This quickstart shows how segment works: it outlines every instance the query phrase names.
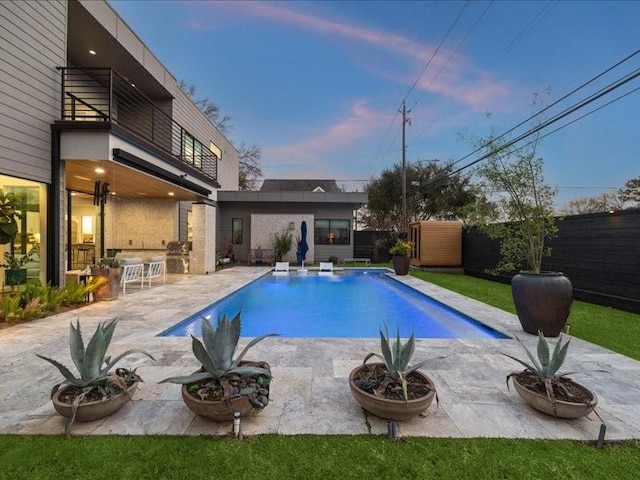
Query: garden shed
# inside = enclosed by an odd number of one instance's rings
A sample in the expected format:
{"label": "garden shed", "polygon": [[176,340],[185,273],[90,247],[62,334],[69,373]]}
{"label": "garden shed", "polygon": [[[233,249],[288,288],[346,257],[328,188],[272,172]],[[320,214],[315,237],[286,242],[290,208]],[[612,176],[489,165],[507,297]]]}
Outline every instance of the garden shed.
{"label": "garden shed", "polygon": [[423,267],[460,267],[462,263],[462,221],[420,221],[409,224],[409,239],[413,244],[410,260],[411,265]]}

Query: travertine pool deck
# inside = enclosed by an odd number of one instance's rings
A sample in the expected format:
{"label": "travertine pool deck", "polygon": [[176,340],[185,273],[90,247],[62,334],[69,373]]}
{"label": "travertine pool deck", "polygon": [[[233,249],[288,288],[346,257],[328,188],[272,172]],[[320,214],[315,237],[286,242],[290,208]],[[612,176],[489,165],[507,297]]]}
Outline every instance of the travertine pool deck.
{"label": "travertine pool deck", "polygon": [[[182,402],[178,385],[156,383],[165,377],[192,372],[198,365],[191,352],[191,338],[162,338],[155,335],[264,273],[266,267],[233,267],[205,276],[172,276],[166,284],[129,292],[114,301],[97,303],[69,312],[0,330],[0,432],[24,434],[62,434],[64,427],[63,419],[54,412],[49,399],[51,387],[62,380],[54,367],[36,357],[36,353],[55,358],[72,368],[68,347],[69,322],[80,318],[85,339],[93,333],[97,322],[117,316],[121,318],[109,351],[114,356],[128,348],[142,348],[155,356],[155,362],[141,355],[126,357],[120,366],[136,366],[144,381],[132,401],[111,417],[99,421],[73,424],[73,433],[79,435],[227,435],[232,423],[214,423],[194,415]],[[400,434],[405,436],[538,438],[596,440],[602,423],[595,414],[578,420],[557,420],[539,413],[527,406],[513,390],[506,389],[505,376],[519,365],[499,353],[506,352],[520,357],[523,353],[516,340],[454,340],[418,339],[414,360],[431,359],[424,371],[436,382],[439,398],[423,415],[409,422],[399,422]],[[379,350],[379,339],[310,339],[268,338],[251,350],[247,358],[270,362],[274,378],[271,388],[271,404],[258,415],[242,419],[244,435],[271,434],[387,434],[386,422],[372,415],[366,416],[350,394],[347,381],[350,370],[359,364],[367,352]],[[607,425],[606,440],[640,439],[640,362],[575,338],[571,342],[565,370],[607,370],[572,376],[596,392],[599,398],[597,412]],[[411,277],[398,277],[404,282],[511,336],[516,334],[531,348],[538,338],[523,333],[515,316]],[[289,321],[299,321],[293,311]]]}

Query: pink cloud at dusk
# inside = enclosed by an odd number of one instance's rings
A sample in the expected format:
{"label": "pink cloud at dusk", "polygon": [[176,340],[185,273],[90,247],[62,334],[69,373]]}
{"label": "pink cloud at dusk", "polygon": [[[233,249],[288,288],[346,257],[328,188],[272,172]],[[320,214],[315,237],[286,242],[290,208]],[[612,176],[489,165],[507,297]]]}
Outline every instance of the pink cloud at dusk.
{"label": "pink cloud at dusk", "polygon": [[297,142],[282,145],[264,146],[263,151],[264,164],[274,163],[283,169],[287,164],[296,165],[303,163],[309,165],[316,163],[320,165],[327,159],[331,157],[332,152],[341,151],[360,142],[365,144],[368,138],[372,137],[390,121],[388,114],[379,113],[368,108],[366,102],[360,101],[351,106],[349,115],[331,122],[330,126],[323,130],[317,131]]}
{"label": "pink cloud at dusk", "polygon": [[[209,7],[218,11],[221,7],[236,14],[240,13],[246,16],[262,18],[308,30],[333,39],[338,38],[349,39],[368,47],[375,46],[378,52],[368,63],[365,68],[381,76],[408,86],[413,85],[418,75],[430,60],[428,72],[441,72],[436,75],[431,75],[431,80],[423,76],[416,85],[418,89],[435,94],[440,94],[478,110],[505,108],[509,106],[512,88],[504,82],[496,81],[490,73],[474,67],[467,59],[460,55],[452,55],[450,51],[443,47],[434,58],[431,58],[437,46],[418,42],[397,34],[379,29],[369,29],[321,18],[287,8],[282,3],[260,2],[215,2]],[[398,57],[404,59],[403,73],[398,73],[397,68]],[[379,55],[390,55],[389,61],[380,61]],[[357,60],[362,63],[361,57]]]}

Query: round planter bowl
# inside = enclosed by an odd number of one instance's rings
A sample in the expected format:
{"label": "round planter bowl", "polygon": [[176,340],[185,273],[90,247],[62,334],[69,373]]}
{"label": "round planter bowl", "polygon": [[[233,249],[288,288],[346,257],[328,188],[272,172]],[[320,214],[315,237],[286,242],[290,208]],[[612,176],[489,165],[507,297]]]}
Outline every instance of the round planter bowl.
{"label": "round planter bowl", "polygon": [[[229,401],[224,401],[204,400],[195,397],[188,392],[188,385],[184,384],[181,390],[183,401],[190,410],[200,416],[208,418],[217,421],[222,421],[233,420],[235,412],[239,412],[241,417],[252,414],[256,409],[245,395],[233,398]],[[261,363],[268,371],[271,371],[269,365],[264,362],[257,362],[241,361],[240,365]],[[202,372],[201,369],[194,373]],[[270,391],[269,386],[266,390]]]}
{"label": "round planter bowl", "polygon": [[539,330],[547,337],[556,337],[562,332],[569,314],[572,300],[573,290],[570,280],[560,272],[542,272],[538,274],[531,272],[521,272],[513,277],[511,284],[513,298],[518,317],[524,331],[531,334],[537,335]]}
{"label": "round planter bowl", "polygon": [[215,421],[222,421],[233,420],[235,412],[239,412],[241,417],[252,414],[255,409],[246,396],[234,397],[230,402],[226,401],[221,401],[201,400],[191,395],[188,391],[188,385],[182,385],[182,398],[188,408],[197,415],[211,419]]}
{"label": "round planter bowl", "polygon": [[[421,372],[417,371],[415,373],[422,377],[429,386],[431,391],[425,396],[407,401],[386,399],[368,393],[357,387],[354,381],[357,375],[366,365],[361,365],[350,372],[349,379],[349,385],[352,394],[361,407],[371,413],[381,418],[400,421],[404,421],[409,420],[423,412],[430,406],[436,394],[435,385],[429,377]],[[373,363],[367,365],[377,365]]]}
{"label": "round planter bowl", "polygon": [[[85,403],[81,403],[77,408],[75,420],[83,422],[97,420],[108,416],[119,410],[122,406],[128,402],[138,386],[138,382],[134,382],[127,390],[106,400],[101,400]],[[56,391],[52,399],[53,405],[56,411],[61,415],[68,418],[72,417],[72,407],[70,404],[61,402],[59,397],[66,389]]]}
{"label": "round planter bowl", "polygon": [[555,411],[546,395],[541,394],[528,389],[519,382],[516,375],[511,377],[516,390],[524,401],[533,408],[544,413],[558,418],[575,419],[587,415],[593,411],[598,401],[596,394],[584,386],[571,380],[565,379],[564,381],[572,384],[584,390],[590,394],[592,399],[590,403],[575,403],[558,400],[555,403]]}

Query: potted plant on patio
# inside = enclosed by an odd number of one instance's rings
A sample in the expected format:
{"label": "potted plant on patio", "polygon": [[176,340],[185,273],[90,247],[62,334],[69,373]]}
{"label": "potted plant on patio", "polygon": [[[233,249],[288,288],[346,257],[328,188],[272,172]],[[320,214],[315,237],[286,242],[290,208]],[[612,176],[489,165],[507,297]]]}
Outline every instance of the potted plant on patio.
{"label": "potted plant on patio", "polygon": [[4,261],[0,266],[5,269],[5,285],[16,285],[26,283],[27,277],[27,270],[22,268],[30,259],[30,254],[20,256],[14,252],[14,242],[19,230],[17,221],[23,217],[17,210],[16,207],[19,201],[18,197],[14,194],[10,192],[6,192],[0,188],[0,245],[9,245],[9,251],[3,252]]}
{"label": "potted plant on patio", "polygon": [[511,379],[518,393],[526,403],[535,409],[558,418],[578,418],[588,414],[593,411],[597,403],[597,398],[596,394],[584,386],[566,377],[574,372],[558,373],[565,360],[570,340],[563,341],[562,335],[558,340],[551,354],[549,345],[542,332],[539,332],[537,348],[537,360],[518,338],[530,361],[527,362],[505,353],[502,354],[524,365],[525,371],[513,372],[506,377],[507,388]]}
{"label": "potted plant on patio", "polygon": [[4,258],[4,262],[0,264],[0,267],[5,268],[5,285],[19,285],[27,283],[27,269],[23,267],[32,260],[32,253],[22,254],[16,254],[9,252],[4,252],[3,256]]}
{"label": "potted plant on patio", "polygon": [[275,261],[282,261],[283,256],[291,250],[293,242],[293,235],[285,230],[280,233],[275,233],[272,242],[272,246],[274,251]]}
{"label": "potted plant on patio", "polygon": [[402,239],[398,239],[393,247],[388,251],[392,257],[392,262],[394,269],[396,275],[408,275],[410,264],[410,255],[413,244]]}
{"label": "potted plant on patio", "polygon": [[192,335],[192,351],[202,367],[191,375],[172,377],[163,380],[159,383],[168,382],[182,384],[182,397],[188,408],[198,415],[217,421],[232,420],[235,412],[245,416],[263,408],[269,403],[269,388],[271,377],[270,366],[264,361],[242,361],[249,349],[265,338],[276,334],[266,334],[252,339],[236,358],[234,356],[240,336],[241,321],[240,312],[230,321],[226,315],[219,316],[216,329],[208,318],[202,317],[202,342]]}
{"label": "potted plant on patio", "polygon": [[93,295],[94,301],[104,301],[113,300],[118,298],[123,269],[115,258],[100,258],[96,265],[91,266],[91,275],[96,280],[95,287],[93,291]]}
{"label": "potted plant on patio", "polygon": [[79,374],[75,376],[67,367],[57,361],[39,354],[35,355],[55,366],[65,379],[62,383],[55,385],[51,393],[52,402],[56,411],[66,418],[65,433],[69,434],[73,421],[93,421],[110,415],[123,406],[131,397],[141,379],[135,370],[123,368],[112,369],[122,358],[135,353],[141,353],[154,360],[150,353],[137,349],[130,349],[113,358],[106,356],[118,319],[115,318],[107,322],[100,322],[86,347],[83,342],[79,321],[70,324],[70,338],[69,342],[71,358]]}
{"label": "potted plant on patio", "polygon": [[[402,344],[398,327],[397,338],[391,346],[388,330],[385,324],[386,335],[380,330],[382,356],[373,352],[366,355],[362,364],[351,371],[349,378],[349,385],[352,394],[362,408],[382,418],[393,420],[407,420],[425,411],[437,396],[435,385],[432,380],[418,369],[425,365],[427,361],[422,361],[413,366],[409,366],[415,347],[415,338],[413,333],[406,343]],[[382,363],[366,363],[373,357],[377,357]]]}
{"label": "potted plant on patio", "polygon": [[501,138],[492,136],[478,141],[473,145],[485,152],[483,163],[476,170],[485,189],[492,192],[498,192],[490,202],[478,204],[469,216],[470,221],[490,237],[499,240],[501,259],[491,273],[514,272],[520,271],[511,280],[512,294],[517,314],[524,331],[534,335],[541,331],[548,337],[557,337],[563,329],[569,315],[573,292],[571,281],[560,272],[542,270],[543,258],[551,253],[551,249],[545,246],[545,241],[555,235],[558,230],[557,221],[553,214],[556,190],[545,182],[543,174],[543,159],[537,156],[538,135],[524,149],[511,147]]}

